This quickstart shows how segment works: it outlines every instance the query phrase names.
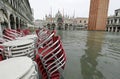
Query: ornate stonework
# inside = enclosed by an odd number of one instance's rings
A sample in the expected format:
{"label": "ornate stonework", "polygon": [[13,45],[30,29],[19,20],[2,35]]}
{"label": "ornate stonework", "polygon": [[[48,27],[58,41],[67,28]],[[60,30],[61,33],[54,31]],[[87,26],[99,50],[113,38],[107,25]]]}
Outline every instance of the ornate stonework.
{"label": "ornate stonework", "polygon": [[87,27],[88,22],[88,18],[80,17],[75,17],[77,18],[73,17],[75,16],[71,17],[67,15],[61,14],[61,13],[59,10],[57,14],[56,12],[56,14],[53,18],[53,16],[49,14],[50,15],[46,15],[45,20],[44,26],[47,26],[49,29],[54,27],[56,29],[63,29],[67,30],[67,29],[71,30],[74,29],[72,30],[77,29],[86,29]]}

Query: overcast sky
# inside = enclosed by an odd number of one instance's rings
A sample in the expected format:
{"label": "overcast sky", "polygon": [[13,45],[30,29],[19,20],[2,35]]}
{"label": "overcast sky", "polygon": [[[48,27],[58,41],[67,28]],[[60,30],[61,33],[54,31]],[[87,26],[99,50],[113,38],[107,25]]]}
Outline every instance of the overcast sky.
{"label": "overcast sky", "polygon": [[[37,19],[41,19],[45,18],[45,15],[52,14],[53,16],[59,11],[57,10],[61,11],[62,15],[64,12],[65,16],[66,14],[72,17],[72,16],[79,17],[87,17],[89,16],[89,12],[90,0],[29,0],[30,2],[30,4],[34,11],[34,18]],[[112,15],[114,14],[114,10],[120,8],[120,0],[110,0],[108,15]]]}

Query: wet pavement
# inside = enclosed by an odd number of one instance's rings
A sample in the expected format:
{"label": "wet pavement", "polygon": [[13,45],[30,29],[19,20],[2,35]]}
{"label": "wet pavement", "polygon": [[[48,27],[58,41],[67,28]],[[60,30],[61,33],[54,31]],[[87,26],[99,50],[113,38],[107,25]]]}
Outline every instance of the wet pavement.
{"label": "wet pavement", "polygon": [[63,45],[65,49],[67,57],[67,63],[64,71],[63,74],[64,79],[120,79],[120,33],[101,32],[92,31],[57,31],[58,35],[60,35],[63,43]]}

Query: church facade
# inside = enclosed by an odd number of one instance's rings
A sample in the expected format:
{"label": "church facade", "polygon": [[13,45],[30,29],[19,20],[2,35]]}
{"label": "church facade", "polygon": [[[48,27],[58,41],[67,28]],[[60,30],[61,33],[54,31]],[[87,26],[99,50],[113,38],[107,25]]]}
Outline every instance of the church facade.
{"label": "church facade", "polygon": [[62,30],[60,29],[69,30],[82,29],[86,29],[87,27],[88,22],[88,18],[80,17],[75,18],[73,15],[73,17],[69,17],[71,16],[61,14],[61,13],[59,10],[54,17],[51,15],[50,14],[45,16],[44,26],[45,26],[49,29],[58,29]]}

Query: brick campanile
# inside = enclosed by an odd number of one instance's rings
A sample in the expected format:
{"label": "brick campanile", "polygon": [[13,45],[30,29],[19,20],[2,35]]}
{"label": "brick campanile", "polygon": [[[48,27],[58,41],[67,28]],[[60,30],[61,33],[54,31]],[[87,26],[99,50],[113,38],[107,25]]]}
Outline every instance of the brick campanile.
{"label": "brick campanile", "polygon": [[89,19],[88,26],[88,30],[94,30],[105,31],[106,30],[107,18],[108,12],[109,0],[91,0],[90,5]]}

